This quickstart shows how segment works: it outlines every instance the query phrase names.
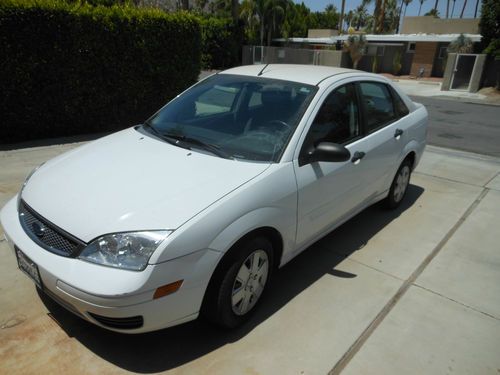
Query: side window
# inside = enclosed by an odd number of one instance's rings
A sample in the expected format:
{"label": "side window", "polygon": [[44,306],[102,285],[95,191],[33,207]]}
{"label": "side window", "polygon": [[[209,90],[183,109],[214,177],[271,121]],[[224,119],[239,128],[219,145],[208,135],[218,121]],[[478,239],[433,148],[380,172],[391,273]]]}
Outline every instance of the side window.
{"label": "side window", "polygon": [[206,91],[199,96],[196,101],[195,116],[198,117],[230,112],[234,101],[239,91],[239,87],[223,86],[214,85],[215,86]]}
{"label": "side window", "polygon": [[366,120],[367,132],[371,132],[390,123],[397,118],[391,95],[388,88],[385,84],[376,82],[361,82],[360,85],[361,97],[364,103],[366,114]]}
{"label": "side window", "polygon": [[350,83],[334,90],[325,100],[321,106],[311,126],[304,142],[302,150],[309,150],[310,146],[315,146],[321,142],[329,142],[341,144],[345,144],[361,135],[360,127],[358,103],[354,84]]}
{"label": "side window", "polygon": [[391,89],[391,93],[393,98],[394,104],[396,111],[397,117],[400,118],[405,116],[410,113],[406,105],[397,92],[392,88]]}
{"label": "side window", "polygon": [[262,105],[262,96],[261,92],[257,91],[254,91],[251,96],[249,102],[248,107],[249,109],[257,107]]}

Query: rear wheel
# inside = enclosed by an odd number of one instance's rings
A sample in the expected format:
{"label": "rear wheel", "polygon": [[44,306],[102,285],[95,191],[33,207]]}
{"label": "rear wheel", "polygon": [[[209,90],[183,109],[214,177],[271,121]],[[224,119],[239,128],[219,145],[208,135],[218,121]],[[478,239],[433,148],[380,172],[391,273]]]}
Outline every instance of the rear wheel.
{"label": "rear wheel", "polygon": [[386,203],[389,208],[393,209],[398,207],[402,201],[407,191],[411,175],[411,171],[412,165],[409,159],[405,159],[399,168],[394,179],[390,188],[389,194],[386,200]]}
{"label": "rear wheel", "polygon": [[228,259],[224,260],[221,268],[217,271],[207,293],[204,303],[203,315],[216,324],[228,328],[234,328],[245,322],[255,310],[269,282],[273,266],[273,251],[271,243],[266,238],[258,237],[249,240],[239,245],[228,254]]}

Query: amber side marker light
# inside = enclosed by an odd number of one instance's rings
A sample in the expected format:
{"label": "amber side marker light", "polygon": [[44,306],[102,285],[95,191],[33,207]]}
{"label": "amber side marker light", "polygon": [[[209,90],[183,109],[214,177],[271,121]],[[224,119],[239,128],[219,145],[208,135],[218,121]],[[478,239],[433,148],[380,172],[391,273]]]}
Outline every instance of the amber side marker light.
{"label": "amber side marker light", "polygon": [[154,294],[153,299],[157,299],[173,293],[177,291],[181,286],[183,282],[183,280],[179,280],[172,283],[157,288]]}

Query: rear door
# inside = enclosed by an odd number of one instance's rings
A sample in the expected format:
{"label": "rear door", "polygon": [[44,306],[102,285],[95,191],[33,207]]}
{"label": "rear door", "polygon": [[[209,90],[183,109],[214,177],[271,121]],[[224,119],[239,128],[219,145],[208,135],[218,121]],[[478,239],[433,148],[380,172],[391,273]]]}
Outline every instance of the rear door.
{"label": "rear door", "polygon": [[394,90],[387,83],[375,81],[362,81],[357,84],[361,101],[361,107],[364,111],[366,139],[366,148],[370,150],[364,159],[367,176],[371,186],[368,187],[372,196],[382,194],[389,188],[408,137],[407,122],[404,118],[409,112],[404,103]]}

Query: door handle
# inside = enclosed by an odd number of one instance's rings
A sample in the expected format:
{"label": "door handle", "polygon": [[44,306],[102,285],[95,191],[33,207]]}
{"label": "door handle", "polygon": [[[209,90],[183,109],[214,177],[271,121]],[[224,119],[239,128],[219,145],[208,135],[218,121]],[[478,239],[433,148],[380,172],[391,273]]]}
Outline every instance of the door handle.
{"label": "door handle", "polygon": [[365,156],[365,152],[357,152],[359,151],[355,152],[351,160],[351,162],[356,164]]}
{"label": "door handle", "polygon": [[394,134],[394,138],[396,138],[400,137],[403,133],[404,131],[401,129],[396,129]]}

